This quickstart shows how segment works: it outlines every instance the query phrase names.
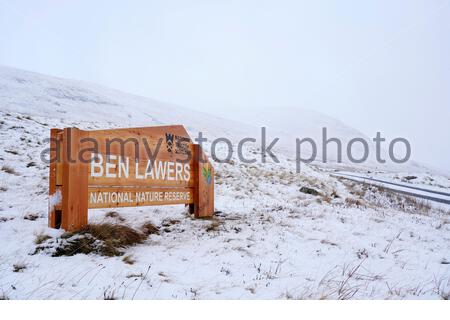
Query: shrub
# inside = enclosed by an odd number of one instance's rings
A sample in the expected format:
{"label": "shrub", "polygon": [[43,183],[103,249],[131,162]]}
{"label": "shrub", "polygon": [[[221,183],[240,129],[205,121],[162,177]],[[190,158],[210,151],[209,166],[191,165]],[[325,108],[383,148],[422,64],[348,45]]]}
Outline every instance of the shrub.
{"label": "shrub", "polygon": [[105,256],[120,256],[124,254],[123,249],[127,247],[142,243],[147,237],[145,234],[134,229],[124,225],[105,223],[99,224],[90,224],[78,231],[73,233],[66,233],[61,237],[66,240],[59,246],[53,254],[53,256],[72,256],[76,254],[82,253],[84,254],[95,253]]}

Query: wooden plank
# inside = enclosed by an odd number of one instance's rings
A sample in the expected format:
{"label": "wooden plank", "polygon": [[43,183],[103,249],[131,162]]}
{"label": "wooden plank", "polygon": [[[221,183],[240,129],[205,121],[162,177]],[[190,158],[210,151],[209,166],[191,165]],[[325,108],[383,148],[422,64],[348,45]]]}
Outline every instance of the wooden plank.
{"label": "wooden plank", "polygon": [[211,217],[214,213],[214,169],[199,145],[194,144],[194,159],[196,171],[195,179],[196,187],[195,185],[194,202],[194,214],[196,218]]}
{"label": "wooden plank", "polygon": [[58,186],[62,186],[62,175],[63,169],[62,162],[58,162],[57,164],[56,162],[56,185]]}
{"label": "wooden plank", "polygon": [[113,153],[112,158],[104,154],[96,155],[97,159],[90,163],[88,170],[89,177],[88,180],[89,185],[94,186],[161,186],[194,187],[194,181],[193,160],[188,163],[174,162],[157,157],[154,161],[147,159],[140,159],[137,163],[135,159],[129,158],[125,159],[116,157]]}
{"label": "wooden plank", "polygon": [[157,153],[159,159],[170,160],[168,161],[186,160],[188,151],[186,148],[192,143],[190,138],[183,126],[161,126],[157,127],[133,128],[89,131],[84,146],[86,150],[96,148],[100,154],[113,154],[126,156],[132,158],[149,159],[153,155]]}
{"label": "wooden plank", "polygon": [[124,207],[144,206],[163,205],[188,204],[193,203],[193,188],[153,188],[131,187],[89,187],[88,190],[89,208],[101,208]]}
{"label": "wooden plank", "polygon": [[59,130],[57,134],[57,139],[58,143],[57,148],[57,153],[59,153],[56,164],[56,185],[58,186],[62,186],[62,171],[63,173],[62,164],[63,149],[64,137],[64,132],[63,130]]}
{"label": "wooden plank", "polygon": [[[199,180],[198,189],[199,197],[197,217],[208,217],[213,216],[214,212],[214,169],[209,161],[200,165],[201,168],[199,174],[201,176]],[[205,169],[206,171],[208,176],[205,176]]]}
{"label": "wooden plank", "polygon": [[62,190],[62,220],[61,227],[67,231],[79,230],[88,224],[88,201],[87,197],[88,185],[88,164],[80,161],[71,161],[73,155],[77,155],[81,146],[80,140],[87,136],[84,131],[74,128],[65,128],[64,132],[63,155],[62,159],[63,163]]}
{"label": "wooden plank", "polygon": [[[97,151],[99,159],[89,166],[89,185],[102,186],[120,186],[124,185],[193,187],[194,183],[192,168],[193,163],[192,156],[192,142],[183,126],[160,126],[159,127],[131,128],[108,130],[97,130],[88,132],[88,137],[83,144],[81,157],[86,161],[91,161],[93,150]],[[149,167],[149,160],[154,170],[150,170],[146,177],[142,179]],[[109,142],[111,148],[106,148]],[[95,162],[102,161],[101,165]],[[108,169],[105,167],[108,161]],[[104,173],[100,176],[95,174]],[[109,174],[105,175],[107,170]]]}

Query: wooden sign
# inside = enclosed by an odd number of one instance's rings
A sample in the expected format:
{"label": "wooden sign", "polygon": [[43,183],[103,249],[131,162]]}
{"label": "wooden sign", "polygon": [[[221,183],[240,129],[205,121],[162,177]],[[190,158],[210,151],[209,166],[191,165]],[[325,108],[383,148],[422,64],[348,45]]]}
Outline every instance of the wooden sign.
{"label": "wooden sign", "polygon": [[88,208],[104,208],[182,204],[189,205],[189,210],[196,218],[212,216],[214,211],[214,169],[199,145],[193,144],[184,127],[177,125],[138,128],[86,131],[75,128],[51,129],[49,191],[49,226],[53,228],[61,227],[68,231],[76,231],[88,224]]}

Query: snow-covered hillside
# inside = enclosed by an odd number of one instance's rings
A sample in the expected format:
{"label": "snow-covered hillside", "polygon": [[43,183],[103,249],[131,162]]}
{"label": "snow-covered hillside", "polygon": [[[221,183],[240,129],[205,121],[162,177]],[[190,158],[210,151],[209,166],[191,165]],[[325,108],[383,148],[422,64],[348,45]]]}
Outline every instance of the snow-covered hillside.
{"label": "snow-covered hillside", "polygon": [[191,133],[202,131],[211,137],[226,136],[233,138],[240,134],[251,134],[254,128],[171,104],[165,103],[142,97],[125,93],[97,85],[79,81],[62,79],[2,66],[0,70],[0,92],[1,110],[17,112],[25,115],[42,116],[51,116],[52,118],[76,121],[88,121],[97,120],[109,125],[128,127],[159,125],[164,124],[184,124]]}
{"label": "snow-covered hillside", "polygon": [[[210,220],[195,220],[186,213],[183,206],[129,208],[117,210],[91,210],[89,220],[93,224],[106,222],[130,227],[140,232],[149,222],[158,229],[136,245],[123,248],[123,255],[106,256],[99,253],[53,256],[63,246],[83,235],[71,236],[47,227],[48,169],[39,157],[50,128],[74,126],[90,129],[176,123],[186,124],[191,132],[200,130],[212,136],[224,135],[235,138],[259,131],[255,128],[175,106],[81,82],[54,78],[23,71],[2,67],[0,71],[0,240],[0,297],[11,299],[218,299],[222,298],[243,299],[277,298],[288,299],[358,299],[448,298],[450,293],[450,209],[397,195],[385,190],[363,186],[331,176],[326,167],[304,165],[300,174],[295,173],[295,163],[289,155],[279,155],[281,163],[243,164],[234,156],[228,163],[216,163],[216,216]],[[439,177],[440,184],[445,188],[449,186],[444,177]],[[248,152],[258,153],[257,148],[249,147]]]}
{"label": "snow-covered hillside", "polygon": [[[375,147],[371,140],[360,132],[335,119],[310,110],[293,110],[269,117],[263,110],[258,114],[253,114],[242,118],[242,122],[236,122],[178,106],[126,93],[89,83],[52,77],[31,72],[0,66],[0,94],[1,110],[10,111],[32,116],[49,116],[53,118],[75,121],[101,121],[107,127],[113,126],[130,127],[166,124],[183,124],[190,132],[192,137],[196,137],[200,131],[209,139],[224,137],[236,142],[244,137],[256,138],[255,147],[260,146],[261,126],[267,126],[267,139],[280,138],[274,149],[290,158],[295,159],[296,138],[313,138],[317,145],[317,164],[320,165],[322,158],[322,128],[327,127],[328,138],[339,138],[342,142],[342,164],[335,163],[337,156],[337,149],[333,142],[329,144],[327,156],[328,167],[347,168],[349,161],[346,154],[346,146],[352,138],[363,137],[369,144],[370,151],[368,161],[357,166],[361,169],[379,169],[380,165],[375,160]],[[403,170],[424,171],[424,168],[413,162],[399,166],[389,162],[381,169],[393,171]],[[301,158],[308,158],[311,153],[310,145],[306,143],[302,145]],[[353,150],[355,159],[362,156],[362,146],[355,143]],[[388,159],[385,150],[382,150],[383,158]]]}

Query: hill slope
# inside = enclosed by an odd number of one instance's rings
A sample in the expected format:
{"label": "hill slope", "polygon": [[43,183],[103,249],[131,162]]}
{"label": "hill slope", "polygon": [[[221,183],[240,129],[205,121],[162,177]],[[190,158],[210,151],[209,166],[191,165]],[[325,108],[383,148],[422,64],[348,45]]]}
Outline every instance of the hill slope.
{"label": "hill slope", "polygon": [[[123,127],[147,126],[165,124],[183,124],[194,138],[200,130],[209,139],[225,137],[236,143],[241,137],[251,137],[257,140],[256,146],[260,145],[260,126],[268,126],[268,136],[280,138],[275,150],[295,159],[295,138],[311,137],[317,142],[318,160],[322,154],[322,144],[321,129],[325,126],[328,130],[328,136],[342,139],[344,163],[349,164],[346,154],[345,147],[350,139],[357,137],[365,138],[363,134],[330,117],[308,110],[295,110],[275,116],[265,116],[264,111],[246,118],[249,124],[240,123],[178,106],[130,94],[93,84],[80,81],[63,79],[7,67],[0,67],[0,109],[33,116],[41,116],[74,121],[98,121],[106,124],[106,126]],[[367,137],[370,149],[370,156],[367,162],[356,167],[367,168],[381,167],[375,162],[375,147]],[[330,143],[327,160],[333,163],[337,160],[335,144]],[[301,157],[307,158],[311,153],[309,144],[304,144]],[[357,143],[354,149],[356,157],[360,157],[362,150]],[[399,167],[391,164],[382,167],[386,170],[395,170]],[[410,168],[403,165],[404,170]],[[413,170],[418,170],[417,165]]]}
{"label": "hill slope", "polygon": [[[253,128],[188,110],[84,83],[53,78],[8,68],[0,68],[0,241],[0,298],[19,299],[125,299],[306,298],[350,299],[363,298],[395,299],[408,298],[445,298],[450,292],[449,244],[450,218],[448,209],[396,195],[382,190],[353,184],[330,176],[324,169],[305,165],[300,175],[295,173],[295,162],[280,154],[280,163],[242,164],[234,157],[230,162],[214,164],[216,171],[216,216],[210,220],[195,220],[180,206],[124,208],[115,212],[108,210],[90,210],[89,222],[94,225],[104,223],[130,227],[139,232],[148,231],[149,222],[157,229],[138,245],[119,248],[119,255],[101,249],[115,239],[98,239],[93,242],[89,235],[72,235],[47,227],[48,166],[39,160],[50,128],[75,126],[88,129],[158,124],[170,122],[189,123],[191,131],[207,129],[222,134],[246,134]],[[318,194],[308,194],[303,187],[315,189]],[[257,149],[249,147],[247,152],[258,153]]]}

